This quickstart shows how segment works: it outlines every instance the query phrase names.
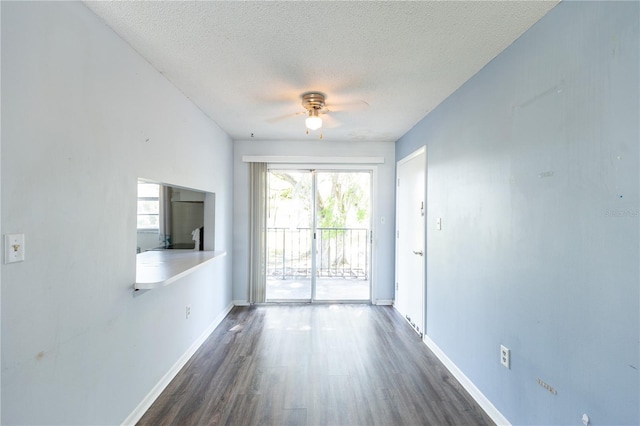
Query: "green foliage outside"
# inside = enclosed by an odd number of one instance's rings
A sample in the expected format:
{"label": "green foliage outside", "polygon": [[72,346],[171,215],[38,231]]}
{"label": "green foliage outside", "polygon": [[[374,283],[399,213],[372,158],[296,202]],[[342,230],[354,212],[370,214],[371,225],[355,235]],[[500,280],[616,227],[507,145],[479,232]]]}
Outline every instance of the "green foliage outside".
{"label": "green foliage outside", "polygon": [[[370,174],[366,172],[352,172],[348,173],[328,172],[318,172],[317,186],[318,218],[318,228],[369,228],[369,214]],[[269,226],[276,227],[311,227],[313,200],[311,194],[311,174],[292,171],[270,171],[270,187],[268,204],[269,218]]]}

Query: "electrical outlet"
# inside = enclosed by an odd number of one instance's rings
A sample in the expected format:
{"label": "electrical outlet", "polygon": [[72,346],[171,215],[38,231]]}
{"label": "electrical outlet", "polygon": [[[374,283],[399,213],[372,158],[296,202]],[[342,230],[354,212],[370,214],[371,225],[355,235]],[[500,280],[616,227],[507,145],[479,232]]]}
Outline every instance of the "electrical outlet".
{"label": "electrical outlet", "polygon": [[503,345],[501,345],[500,348],[500,360],[502,365],[507,368],[510,369],[510,350]]}
{"label": "electrical outlet", "polygon": [[186,318],[187,319],[189,319],[191,314],[191,306],[189,305],[187,305],[185,310]]}

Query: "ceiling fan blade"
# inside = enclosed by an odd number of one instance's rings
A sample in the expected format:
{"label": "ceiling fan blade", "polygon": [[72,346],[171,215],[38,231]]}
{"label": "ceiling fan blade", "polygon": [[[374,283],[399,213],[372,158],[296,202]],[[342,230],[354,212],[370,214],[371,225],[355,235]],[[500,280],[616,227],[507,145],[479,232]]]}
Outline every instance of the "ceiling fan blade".
{"label": "ceiling fan blade", "polygon": [[322,116],[323,124],[323,128],[331,129],[334,128],[338,127],[342,125],[342,123],[330,114],[325,114]]}
{"label": "ceiling fan blade", "polygon": [[294,113],[291,113],[276,117],[271,118],[266,120],[266,122],[271,123],[275,123],[289,119],[303,114],[306,114],[306,112],[298,112]]}
{"label": "ceiling fan blade", "polygon": [[330,112],[358,111],[361,111],[369,108],[369,104],[366,102],[361,100],[359,101],[348,102],[332,103],[328,103],[327,108]]}

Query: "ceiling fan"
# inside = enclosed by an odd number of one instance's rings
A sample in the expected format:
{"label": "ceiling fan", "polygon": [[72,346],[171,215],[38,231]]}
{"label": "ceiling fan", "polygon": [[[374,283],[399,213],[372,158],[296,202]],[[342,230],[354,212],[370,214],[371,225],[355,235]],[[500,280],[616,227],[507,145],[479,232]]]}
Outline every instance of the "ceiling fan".
{"label": "ceiling fan", "polygon": [[[331,110],[326,106],[326,94],[318,91],[308,91],[303,93],[299,96],[302,106],[306,112],[301,112],[291,113],[268,120],[268,122],[274,123],[286,119],[303,114],[307,116],[305,120],[306,130],[306,134],[321,129],[325,124],[330,128],[335,127],[341,124],[333,114],[340,114],[348,110],[357,110],[370,107],[368,103],[364,101],[351,102],[335,104],[331,104]],[[320,139],[323,139],[322,131],[320,131]]]}
{"label": "ceiling fan", "polygon": [[[307,111],[308,115],[305,120],[305,124],[307,128],[306,133],[309,134],[309,130],[315,131],[322,127],[322,119],[319,115],[330,111],[325,108],[325,101],[326,95],[320,92],[312,92],[306,92],[301,95],[302,105]],[[320,133],[320,139],[322,139],[322,133]]]}

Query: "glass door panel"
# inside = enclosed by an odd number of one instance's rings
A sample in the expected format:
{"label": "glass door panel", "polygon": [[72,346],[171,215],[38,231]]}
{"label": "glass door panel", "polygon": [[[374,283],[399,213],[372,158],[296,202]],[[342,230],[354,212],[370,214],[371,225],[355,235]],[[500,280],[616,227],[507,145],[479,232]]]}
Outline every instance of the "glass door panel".
{"label": "glass door panel", "polygon": [[371,176],[370,171],[316,171],[316,204],[317,208],[316,229],[317,240],[316,261],[315,300],[370,300],[370,270]]}
{"label": "glass door panel", "polygon": [[312,172],[308,171],[284,170],[270,170],[268,174],[267,202],[266,277],[266,301],[308,301],[312,300],[313,240],[313,215],[314,209]]}

